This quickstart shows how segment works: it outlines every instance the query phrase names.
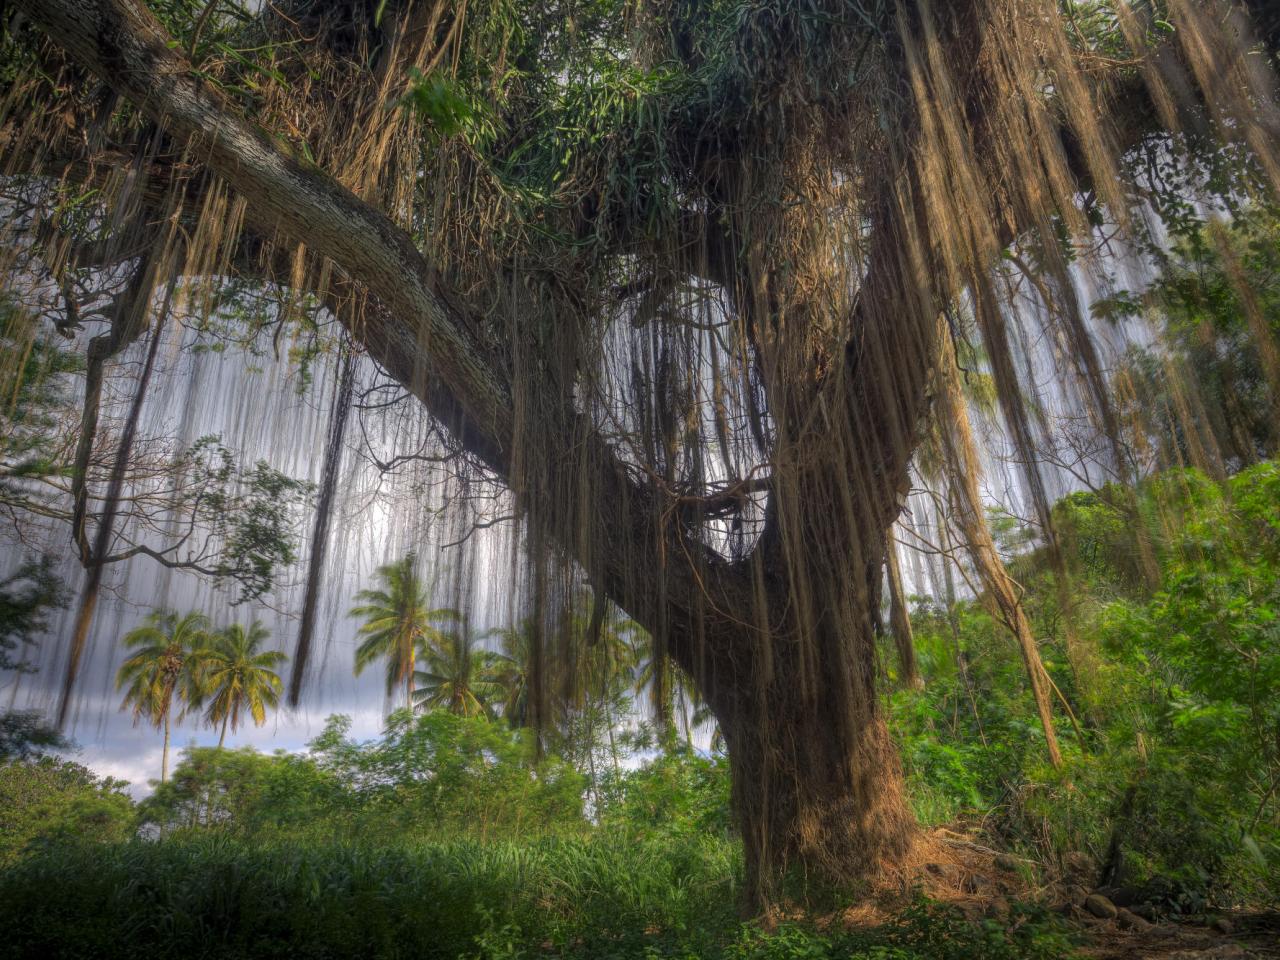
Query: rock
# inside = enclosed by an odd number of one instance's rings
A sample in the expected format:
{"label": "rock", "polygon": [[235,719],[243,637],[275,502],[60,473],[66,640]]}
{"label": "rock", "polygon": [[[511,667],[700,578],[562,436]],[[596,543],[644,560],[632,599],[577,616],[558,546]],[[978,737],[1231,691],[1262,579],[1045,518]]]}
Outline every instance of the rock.
{"label": "rock", "polygon": [[1063,855],[1062,862],[1064,873],[1073,878],[1087,882],[1093,882],[1097,875],[1097,866],[1091,857],[1081,851],[1071,851]]}
{"label": "rock", "polygon": [[1132,905],[1130,908],[1131,912],[1149,922],[1154,922],[1156,918],[1156,909],[1149,901]]}
{"label": "rock", "polygon": [[1074,909],[1082,907],[1090,892],[1086,888],[1076,885],[1069,884],[1059,888],[1060,900],[1053,909],[1060,914],[1071,916]]}
{"label": "rock", "polygon": [[1010,913],[1011,908],[1009,903],[1004,897],[996,897],[989,902],[985,912],[987,918],[1003,921],[1007,919]]}
{"label": "rock", "polygon": [[1151,925],[1147,920],[1135,913],[1120,906],[1117,910],[1116,922],[1121,929],[1137,931],[1145,931],[1150,929]]}
{"label": "rock", "polygon": [[965,876],[962,882],[961,887],[964,892],[971,894],[976,894],[980,893],[992,884],[989,878],[980,874],[971,874]]}
{"label": "rock", "polygon": [[958,869],[954,864],[944,863],[928,863],[925,868],[927,872],[935,876],[948,881],[954,882],[958,874]]}
{"label": "rock", "polygon": [[1076,906],[1082,906],[1089,895],[1090,891],[1084,887],[1077,885],[1070,884],[1061,888],[1064,899],[1069,903]]}
{"label": "rock", "polygon": [[993,865],[999,870],[1009,873],[1013,873],[1019,871],[1019,863],[1018,859],[1007,853],[1003,853],[996,856],[993,861]]}
{"label": "rock", "polygon": [[1129,885],[1125,886],[1100,888],[1098,892],[1108,898],[1118,907],[1130,907],[1141,900],[1146,899],[1144,889],[1134,886]]}
{"label": "rock", "polygon": [[1144,886],[1140,900],[1158,906],[1172,906],[1178,902],[1179,885],[1169,878],[1161,876],[1154,876]]}
{"label": "rock", "polygon": [[1208,924],[1209,928],[1223,935],[1230,935],[1233,931],[1234,927],[1230,919],[1224,916],[1214,916],[1209,919]]}
{"label": "rock", "polygon": [[1106,897],[1097,893],[1088,896],[1084,902],[1084,908],[1091,914],[1099,919],[1110,920],[1117,917],[1118,911],[1115,905]]}
{"label": "rock", "polygon": [[965,919],[971,922],[976,922],[984,919],[984,907],[981,903],[974,901],[966,901],[958,904],[958,908]]}

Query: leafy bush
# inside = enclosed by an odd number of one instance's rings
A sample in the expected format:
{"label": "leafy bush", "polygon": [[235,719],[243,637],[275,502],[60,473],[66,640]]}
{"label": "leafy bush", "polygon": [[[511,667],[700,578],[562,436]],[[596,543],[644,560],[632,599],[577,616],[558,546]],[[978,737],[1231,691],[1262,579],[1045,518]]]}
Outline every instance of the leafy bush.
{"label": "leafy bush", "polygon": [[135,819],[131,799],[123,792],[124,782],[98,776],[78,763],[49,756],[34,759],[16,760],[0,765],[0,867],[43,849],[72,841],[79,843],[117,842],[126,839],[133,831]]}
{"label": "leafy bush", "polygon": [[318,840],[265,842],[206,832],[90,850],[76,845],[53,847],[0,874],[0,923],[16,956],[118,956],[459,957],[474,954],[478,937],[490,940],[504,928],[518,932],[523,944],[549,943],[584,956],[602,955],[592,949],[659,928],[694,936],[705,926],[731,923],[738,866],[732,847],[722,842],[618,842],[604,835],[591,840],[405,842],[378,844]]}
{"label": "leafy bush", "polygon": [[638,769],[609,772],[602,778],[596,814],[600,827],[647,834],[685,834],[723,838],[731,837],[733,828],[730,807],[730,776],[727,758],[701,756],[689,749],[681,749],[659,755]]}
{"label": "leafy bush", "polygon": [[[1058,709],[1066,765],[1059,771],[1048,766],[1019,657],[1008,638],[972,598],[951,606],[918,602],[912,618],[925,687],[922,691],[894,690],[887,699],[918,815],[929,824],[977,814],[1009,844],[1028,847],[1051,863],[1073,850],[1087,853],[1110,883],[1159,881],[1167,907],[1196,911],[1213,902],[1270,901],[1280,895],[1280,486],[1280,463],[1266,460],[1220,483],[1191,468],[1153,475],[1132,492],[1115,487],[1069,495],[1053,507],[1072,581],[1073,619],[1070,636],[1048,557],[1032,551],[1012,560],[1052,678],[1072,707],[1079,729]],[[1141,530],[1158,568],[1159,588],[1148,588],[1139,553]]]}

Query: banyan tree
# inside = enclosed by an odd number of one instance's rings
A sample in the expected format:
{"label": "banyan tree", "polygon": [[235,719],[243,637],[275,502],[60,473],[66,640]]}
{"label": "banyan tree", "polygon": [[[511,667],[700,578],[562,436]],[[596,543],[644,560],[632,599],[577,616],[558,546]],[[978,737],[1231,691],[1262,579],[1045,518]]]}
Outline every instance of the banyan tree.
{"label": "banyan tree", "polygon": [[[959,403],[957,356],[980,356],[994,384],[1021,486],[1052,543],[1023,343],[1028,328],[1053,341],[1058,387],[1105,440],[1098,455],[1119,476],[1131,468],[1085,288],[1115,242],[1159,243],[1153,163],[1245,203],[1275,195],[1280,118],[1270,63],[1280,22],[1263,0],[734,0],[10,0],[4,41],[0,147],[7,192],[7,285],[55,296],[54,325],[93,324],[81,447],[91,448],[103,365],[130,349],[142,393],[164,324],[175,312],[215,314],[255,287],[282,291],[267,321],[284,325],[313,307],[336,321],[344,384],[357,357],[409,392],[440,431],[437,454],[508,490],[533,630],[528,714],[546,718],[571,644],[555,630],[557,603],[589,589],[597,634],[606,600],[646,628],[655,650],[693,680],[726,737],[751,898],[759,903],[788,868],[846,885],[901,867],[916,840],[900,770],[877,700],[876,632],[886,545],[910,489],[912,455],[942,408]],[[113,468],[87,508],[85,458],[73,470],[72,544],[86,571],[78,618],[65,640],[65,698],[72,696],[100,569],[112,558],[114,502],[128,486],[132,411],[112,438]],[[325,462],[308,547],[313,581],[323,568],[334,469]],[[304,698],[315,630],[312,583],[296,640],[291,696]],[[1037,308],[1012,305],[1003,272],[1010,263],[1031,264]],[[341,441],[352,402],[339,396],[319,462]],[[963,528],[982,525],[972,494]],[[92,318],[85,307],[94,283],[103,290]],[[976,470],[967,436],[958,464]],[[7,402],[23,370],[6,370]]]}

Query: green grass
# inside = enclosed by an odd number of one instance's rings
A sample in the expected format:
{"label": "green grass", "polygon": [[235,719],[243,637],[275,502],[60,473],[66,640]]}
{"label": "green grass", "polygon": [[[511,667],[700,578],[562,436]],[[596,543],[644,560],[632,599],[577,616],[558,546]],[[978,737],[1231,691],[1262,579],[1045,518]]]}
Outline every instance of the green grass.
{"label": "green grass", "polygon": [[56,958],[342,958],[500,958],[533,957],[765,960],[872,957],[890,960],[998,960],[1065,956],[1067,943],[1043,917],[1026,914],[1012,934],[993,924],[973,924],[923,902],[890,926],[868,931],[824,933],[810,925],[785,926],[769,934],[737,919],[735,907],[741,868],[739,848],[723,840],[625,839],[622,834],[522,842],[443,841],[375,845],[329,841],[249,842],[209,833],[114,845],[50,846],[0,872],[0,956]]}

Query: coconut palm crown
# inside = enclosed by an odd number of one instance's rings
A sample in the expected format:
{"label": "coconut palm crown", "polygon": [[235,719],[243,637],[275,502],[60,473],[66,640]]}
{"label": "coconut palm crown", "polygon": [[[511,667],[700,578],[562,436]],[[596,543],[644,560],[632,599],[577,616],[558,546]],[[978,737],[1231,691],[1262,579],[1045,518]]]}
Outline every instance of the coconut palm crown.
{"label": "coconut palm crown", "polygon": [[450,608],[431,608],[428,589],[424,585],[418,572],[416,556],[411,552],[399,561],[380,567],[376,574],[382,585],[379,589],[362,590],[355,595],[356,604],[348,614],[364,621],[356,632],[363,639],[355,653],[354,673],[358,676],[375,661],[386,660],[386,691],[389,698],[399,686],[404,686],[407,703],[413,704],[416,664],[430,643],[441,641],[446,635],[438,624],[456,621],[460,615]]}
{"label": "coconut palm crown", "polygon": [[202,697],[198,654],[208,643],[208,619],[202,614],[193,612],[182,615],[169,611],[152,611],[143,625],[129,632],[123,639],[124,646],[133,651],[117,671],[116,689],[126,689],[122,709],[132,707],[135,724],[144,720],[164,732],[161,781],[167,780],[171,722],[175,698],[182,706],[179,719],[200,705]]}
{"label": "coconut palm crown", "polygon": [[502,698],[505,691],[497,676],[498,662],[493,652],[477,647],[465,625],[460,631],[443,635],[429,643],[424,652],[424,670],[416,671],[416,680],[419,686],[413,695],[414,706],[427,709],[443,708],[456,715],[470,717],[490,715],[491,705]]}
{"label": "coconut palm crown", "polygon": [[259,621],[254,621],[247,629],[239,624],[233,624],[212,637],[208,647],[200,653],[199,673],[204,695],[208,701],[204,720],[211,726],[220,726],[219,749],[223,746],[228,729],[235,733],[246,711],[258,727],[266,722],[267,711],[278,707],[283,688],[282,680],[275,669],[288,658],[282,651],[261,649],[270,634]]}

